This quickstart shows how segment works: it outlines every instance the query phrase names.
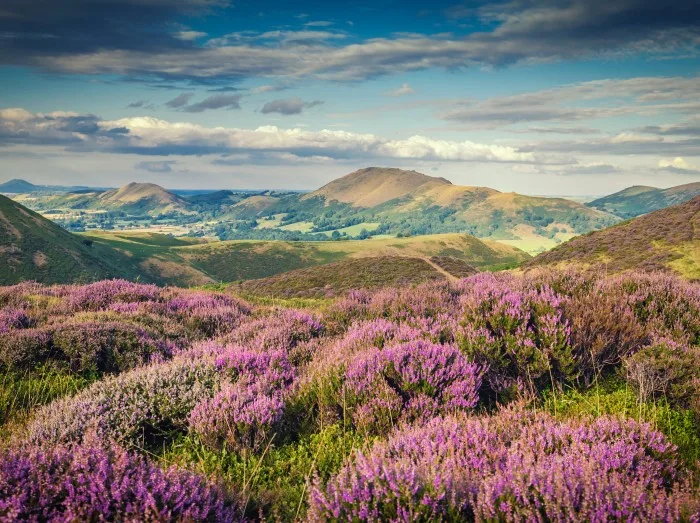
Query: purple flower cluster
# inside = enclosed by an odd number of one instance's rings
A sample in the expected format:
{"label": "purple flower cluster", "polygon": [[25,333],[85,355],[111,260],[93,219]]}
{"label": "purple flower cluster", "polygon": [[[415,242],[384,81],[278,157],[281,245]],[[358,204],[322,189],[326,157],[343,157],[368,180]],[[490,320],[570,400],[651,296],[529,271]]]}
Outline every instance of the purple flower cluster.
{"label": "purple flower cluster", "polygon": [[457,417],[437,418],[422,426],[405,428],[365,453],[361,452],[324,486],[318,480],[312,490],[309,519],[316,521],[414,521],[458,520],[501,521],[676,521],[693,510],[692,496],[678,480],[673,447],[662,436],[645,425],[608,418],[562,424],[545,415],[512,408],[490,417],[474,418]]}
{"label": "purple flower cluster", "polygon": [[374,433],[383,433],[399,420],[425,419],[438,414],[470,409],[476,406],[481,382],[482,369],[477,365],[469,362],[459,350],[454,347],[421,341],[416,341],[381,350],[377,349],[365,352],[346,369],[345,395],[349,400],[357,426]]}
{"label": "purple flower cluster", "polygon": [[0,520],[5,521],[201,521],[229,522],[242,520],[238,503],[228,498],[222,489],[193,473],[173,468],[163,470],[142,457],[126,452],[118,446],[92,438],[81,445],[46,447],[41,445],[10,449],[0,453]]}
{"label": "purple flower cluster", "polygon": [[205,444],[215,448],[225,446],[230,449],[241,451],[248,449],[255,451],[269,441],[272,434],[278,429],[284,415],[285,401],[295,377],[295,371],[283,350],[273,350],[264,352],[248,350],[238,346],[228,346],[216,358],[216,367],[227,379],[221,390],[212,397],[204,399],[193,410],[189,419],[189,430],[198,435]]}
{"label": "purple flower cluster", "polygon": [[28,328],[31,324],[31,320],[24,310],[20,309],[6,308],[4,309],[0,309],[0,333],[6,333],[13,329],[19,329]]}

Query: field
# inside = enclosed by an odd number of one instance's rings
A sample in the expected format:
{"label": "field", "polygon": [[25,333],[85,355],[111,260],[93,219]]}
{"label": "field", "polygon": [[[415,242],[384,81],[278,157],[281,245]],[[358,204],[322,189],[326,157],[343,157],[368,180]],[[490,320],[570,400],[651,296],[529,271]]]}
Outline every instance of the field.
{"label": "field", "polygon": [[[306,309],[303,300],[247,302],[229,292],[165,288],[113,279],[92,284],[51,287],[27,283],[0,290],[0,520],[300,521],[693,521],[700,512],[700,387],[695,370],[700,366],[700,286],[668,275],[632,273],[611,277],[540,269],[526,274],[492,273],[373,291],[354,290],[338,298],[310,301]],[[452,270],[459,264],[444,257],[430,262]]]}

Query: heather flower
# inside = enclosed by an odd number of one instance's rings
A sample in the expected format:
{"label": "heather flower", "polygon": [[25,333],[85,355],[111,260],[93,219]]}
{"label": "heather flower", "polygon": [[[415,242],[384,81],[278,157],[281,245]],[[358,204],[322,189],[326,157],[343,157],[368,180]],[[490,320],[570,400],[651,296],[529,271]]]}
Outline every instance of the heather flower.
{"label": "heather flower", "polygon": [[154,300],[158,298],[160,290],[157,286],[133,283],[126,280],[115,279],[101,281],[87,285],[71,288],[66,298],[69,310],[101,310],[117,302],[127,303]]}
{"label": "heather flower", "polygon": [[47,447],[42,444],[4,450],[0,456],[0,521],[57,521],[208,521],[225,522],[242,520],[239,505],[218,486],[193,473],[173,468],[163,470],[142,457],[127,452],[111,442],[101,443],[93,436],[81,445]]}
{"label": "heather flower", "polygon": [[0,333],[0,367],[9,368],[22,369],[31,368],[47,360],[51,353],[51,334],[47,330],[38,328],[31,328],[29,329],[14,329],[4,333]]}
{"label": "heather flower", "polygon": [[248,387],[246,383],[238,383],[234,385],[227,385],[213,397],[200,402],[191,413],[189,421],[190,430],[199,436],[205,444],[217,448],[223,445],[232,450],[241,451],[248,449],[256,452],[267,442],[282,420],[284,409],[284,400],[279,392],[265,393],[256,388]]}
{"label": "heather flower", "polygon": [[478,403],[478,392],[481,385],[482,369],[477,365],[469,362],[457,348],[450,346],[438,345],[422,341],[416,341],[381,350],[377,349],[364,353],[346,369],[345,392],[354,411],[355,422],[361,427],[372,432],[382,432],[400,419],[424,419],[442,412],[451,412],[473,408]]}
{"label": "heather flower", "polygon": [[19,329],[28,328],[31,324],[31,320],[27,315],[23,309],[17,309],[6,308],[4,309],[0,309],[0,334],[5,333],[13,329]]}
{"label": "heather flower", "polygon": [[322,324],[311,315],[301,311],[293,310],[275,310],[268,316],[262,317],[244,324],[225,338],[227,341],[259,351],[274,350],[290,351],[300,343],[306,342],[321,335],[323,328]]}
{"label": "heather flower", "polygon": [[465,520],[600,521],[619,520],[652,521],[674,521],[693,507],[684,506],[691,497],[678,480],[673,447],[662,436],[645,425],[605,417],[594,421],[559,423],[546,415],[515,409],[504,411],[494,416],[477,418],[454,417],[436,418],[421,426],[405,428],[366,452],[361,452],[324,486],[317,479],[311,493],[309,519],[315,521],[461,521]]}
{"label": "heather flower", "polygon": [[29,428],[29,439],[36,444],[42,443],[80,441],[89,429],[95,429],[98,433],[127,444],[133,443],[156,442],[186,431],[189,415],[196,405],[204,399],[213,396],[219,389],[219,375],[212,361],[207,359],[196,360],[184,355],[166,363],[152,365],[98,381],[72,398],[64,398],[39,409]]}

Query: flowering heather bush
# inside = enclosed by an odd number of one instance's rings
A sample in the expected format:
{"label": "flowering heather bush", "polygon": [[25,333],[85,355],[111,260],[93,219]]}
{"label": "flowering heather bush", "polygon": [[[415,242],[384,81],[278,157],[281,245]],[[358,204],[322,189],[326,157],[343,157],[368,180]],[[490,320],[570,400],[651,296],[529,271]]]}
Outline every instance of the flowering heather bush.
{"label": "flowering heather bush", "polygon": [[366,453],[359,452],[325,487],[317,481],[311,492],[309,519],[317,521],[462,521],[466,520],[537,521],[675,521],[693,510],[692,496],[678,482],[673,447],[662,436],[645,425],[605,417],[592,421],[559,424],[547,415],[513,409],[491,417],[475,418],[437,418],[423,426],[403,429]]}
{"label": "flowering heather bush", "polygon": [[29,438],[33,443],[79,441],[91,427],[101,435],[126,443],[146,443],[167,439],[186,430],[190,412],[200,401],[213,395],[219,388],[218,374],[212,360],[194,360],[183,355],[168,363],[153,365],[99,381],[73,397],[59,400],[39,410],[34,421],[29,427]]}
{"label": "flowering heather bush", "polygon": [[30,368],[40,364],[45,361],[51,355],[51,333],[44,329],[32,328],[31,329],[13,330],[4,333],[0,333],[0,368],[11,369],[21,369]]}
{"label": "flowering heather bush", "polygon": [[457,338],[462,349],[477,361],[489,367],[487,378],[492,389],[498,393],[500,386],[523,379],[533,394],[543,382],[558,381],[575,377],[575,365],[570,344],[570,328],[563,312],[563,299],[549,287],[529,288],[517,277],[506,277],[483,273],[463,282],[464,293],[460,296],[461,326],[457,333]]}
{"label": "flowering heather bush", "polygon": [[116,280],[105,280],[87,285],[66,288],[66,305],[71,311],[84,310],[99,310],[104,309],[114,303],[125,303],[142,302],[157,299],[161,290],[155,285],[138,284],[124,280],[114,279]]}
{"label": "flowering heather bush", "polygon": [[382,350],[375,350],[362,354],[355,362],[348,366],[345,384],[345,392],[353,412],[353,419],[358,427],[376,433],[386,431],[399,420],[424,419],[438,414],[473,408],[477,404],[482,372],[479,366],[471,363],[454,347],[417,341]]}
{"label": "flowering heather bush", "polygon": [[227,340],[233,343],[257,350],[280,350],[289,351],[299,344],[320,336],[323,330],[323,325],[310,314],[296,310],[276,310],[271,313],[271,317],[265,316],[245,324],[228,336]]}
{"label": "flowering heather bush", "polygon": [[126,452],[118,446],[99,442],[94,437],[83,445],[61,446],[47,448],[42,445],[6,450],[0,456],[0,520],[5,521],[202,521],[226,522],[240,520],[240,510],[236,503],[226,498],[222,490],[196,474],[174,468],[162,470],[142,457]]}
{"label": "flowering heather bush", "polygon": [[284,412],[284,401],[280,392],[266,393],[244,383],[236,383],[225,387],[212,398],[203,400],[192,411],[189,422],[190,430],[199,436],[206,445],[217,448],[223,445],[230,449],[238,451],[249,449],[256,451],[263,447],[282,420]]}
{"label": "flowering heather bush", "polygon": [[198,337],[204,338],[216,336],[228,333],[238,326],[243,316],[250,314],[250,309],[241,302],[225,295],[200,292],[187,292],[175,296],[166,302],[164,306],[164,314],[175,318],[183,323],[190,332],[197,333]]}
{"label": "flowering heather bush", "polygon": [[263,352],[248,350],[242,347],[228,346],[220,352],[215,361],[217,369],[223,372],[231,382],[241,382],[261,393],[267,393],[286,390],[292,383],[295,376],[295,372],[290,363],[285,352],[281,350],[274,350]]}
{"label": "flowering heather bush", "polygon": [[104,323],[87,322],[83,323],[69,324],[59,327],[53,333],[53,348],[66,358],[73,371],[119,372],[130,369],[150,361],[159,361],[170,357],[175,348],[174,344],[155,339],[143,329],[127,323],[114,322]]}
{"label": "flowering heather bush", "polygon": [[19,329],[28,328],[31,324],[31,320],[27,315],[24,310],[7,308],[5,309],[0,309],[0,333],[5,333],[13,329]]}

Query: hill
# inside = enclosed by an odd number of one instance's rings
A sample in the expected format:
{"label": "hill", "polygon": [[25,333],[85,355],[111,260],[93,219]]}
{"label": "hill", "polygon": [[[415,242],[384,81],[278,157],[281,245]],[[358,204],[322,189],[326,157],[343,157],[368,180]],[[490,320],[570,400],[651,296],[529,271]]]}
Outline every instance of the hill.
{"label": "hill", "polygon": [[101,193],[98,198],[100,207],[108,209],[117,209],[127,212],[138,212],[150,214],[160,214],[175,211],[185,211],[188,202],[183,198],[172,193],[157,185],[149,183],[139,183],[133,182],[118,189],[114,189]]}
{"label": "hill", "polygon": [[700,194],[700,181],[664,189],[646,186],[633,186],[618,192],[590,202],[586,204],[587,206],[625,218],[632,218],[671,206],[686,202]]}
{"label": "hill", "polygon": [[589,266],[604,265],[607,271],[615,272],[632,269],[672,271],[691,279],[700,279],[700,195],[690,201],[645,215],[603,230],[578,237],[525,263],[524,267],[549,266]]}
{"label": "hill", "polygon": [[127,256],[98,241],[88,241],[84,238],[71,234],[47,219],[4,196],[0,196],[0,284],[12,284],[30,280],[46,283],[66,283],[92,281],[106,278],[121,277],[136,279],[140,275]]}
{"label": "hill", "polygon": [[156,234],[132,234],[119,232],[94,234],[84,237],[93,238],[129,254],[132,261],[153,281],[182,285],[198,285],[216,282],[231,282],[265,278],[300,269],[315,267],[350,259],[394,257],[428,259],[435,257],[451,258],[457,261],[450,264],[449,260],[434,259],[432,263],[459,277],[466,271],[465,264],[482,270],[516,266],[529,258],[528,254],[509,246],[460,234],[447,234],[407,238],[371,239],[360,241],[314,242],[259,241],[249,240],[217,242],[205,242],[196,239],[174,238]]}
{"label": "hill", "polygon": [[304,196],[302,200],[321,197],[328,201],[336,201],[349,204],[355,207],[374,207],[383,203],[421,191],[429,190],[436,186],[451,186],[450,182],[442,178],[431,177],[415,171],[408,171],[395,168],[383,168],[371,167],[356,171],[333,181],[313,192]]}
{"label": "hill", "polygon": [[33,192],[39,190],[43,188],[42,186],[38,186],[24,180],[20,179],[14,179],[0,184],[0,193],[17,194]]}
{"label": "hill", "polygon": [[283,224],[300,222],[308,224],[309,232],[321,232],[342,229],[349,226],[363,227],[373,234],[406,234],[413,235],[462,232],[479,237],[506,240],[531,252],[537,252],[553,246],[578,234],[605,227],[617,222],[619,218],[573,201],[560,198],[533,197],[514,193],[502,193],[490,188],[453,185],[445,179],[432,177],[413,171],[372,167],[351,173],[326,185],[318,190],[303,196],[296,204],[287,200],[266,206],[265,213],[285,213]]}
{"label": "hill", "polygon": [[310,268],[298,269],[267,278],[243,282],[237,288],[239,292],[261,296],[271,296],[289,298],[317,298],[341,295],[352,289],[373,289],[391,286],[400,286],[416,284],[428,281],[445,281],[467,276],[478,272],[475,268],[456,258],[444,257],[426,258],[391,256],[380,256],[376,257],[350,258],[337,262]]}

